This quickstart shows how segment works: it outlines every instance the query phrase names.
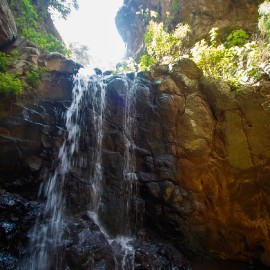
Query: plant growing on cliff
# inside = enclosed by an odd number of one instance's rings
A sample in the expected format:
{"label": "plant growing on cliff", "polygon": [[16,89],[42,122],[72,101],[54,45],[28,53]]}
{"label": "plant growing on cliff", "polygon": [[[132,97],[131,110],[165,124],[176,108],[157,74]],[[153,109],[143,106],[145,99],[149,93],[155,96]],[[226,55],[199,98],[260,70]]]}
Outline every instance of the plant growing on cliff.
{"label": "plant growing on cliff", "polygon": [[239,30],[235,30],[231,33],[229,35],[226,39],[225,45],[228,47],[239,46],[241,46],[240,47],[244,45],[250,37],[250,36],[247,32],[242,29],[237,29]]}
{"label": "plant growing on cliff", "polygon": [[163,23],[158,23],[151,20],[149,23],[148,30],[145,35],[144,40],[146,48],[147,54],[142,56],[140,60],[141,69],[145,69],[154,64],[168,64],[172,62],[177,61],[180,57],[184,55],[186,51],[185,49],[189,39],[190,29],[188,25],[184,24],[178,24],[175,30],[171,33],[165,32]]}
{"label": "plant growing on cliff", "polygon": [[0,52],[0,72],[5,72],[7,69],[7,67],[15,63],[17,59],[17,57],[19,53],[17,50],[15,50],[13,51],[8,54],[4,52]]}
{"label": "plant growing on cliff", "polygon": [[[250,41],[245,43],[243,41],[247,39],[247,35],[243,34],[240,41],[239,36],[234,33],[243,33],[242,30],[236,30],[227,38],[227,42],[224,44],[216,40],[217,36],[217,30],[215,29],[210,30],[211,39],[210,43],[203,39],[195,44],[191,51],[192,58],[203,71],[205,75],[221,79],[228,82],[233,89],[240,90],[245,85],[249,84],[254,84],[263,74],[267,73],[265,67],[269,62],[270,56],[267,52],[269,45],[266,44],[259,39]],[[244,35],[244,39],[242,39],[243,35]]]}
{"label": "plant growing on cliff", "polygon": [[0,72],[0,93],[3,94],[11,94],[9,93],[19,94],[24,90],[25,86],[25,84],[14,74],[10,73],[6,73]]}
{"label": "plant growing on cliff", "polygon": [[38,85],[44,75],[45,76],[47,73],[47,69],[42,67],[37,68],[31,65],[28,70],[23,74],[19,73],[15,73],[12,71],[17,61],[18,57],[18,51],[15,50],[9,53],[0,52],[0,93],[5,94],[15,93],[16,95],[22,93],[26,89],[34,89]]}
{"label": "plant growing on cliff", "polygon": [[41,80],[43,76],[45,76],[47,73],[47,69],[45,67],[37,68],[32,66],[27,72],[26,70],[25,77],[26,87],[34,88],[37,87]]}
{"label": "plant growing on cliff", "polygon": [[63,42],[59,40],[52,35],[42,31],[38,29],[38,15],[32,4],[30,0],[20,0],[18,1],[11,1],[10,5],[12,9],[16,11],[16,15],[15,19],[17,26],[19,35],[23,36],[29,41],[33,43],[38,47],[46,51],[51,52],[58,52],[63,54],[67,54],[67,50]]}

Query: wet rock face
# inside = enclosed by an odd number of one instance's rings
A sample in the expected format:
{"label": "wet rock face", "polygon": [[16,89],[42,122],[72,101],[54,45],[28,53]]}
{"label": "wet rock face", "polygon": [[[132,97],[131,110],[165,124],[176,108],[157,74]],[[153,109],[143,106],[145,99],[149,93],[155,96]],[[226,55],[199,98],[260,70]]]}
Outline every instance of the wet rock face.
{"label": "wet rock face", "polygon": [[[222,258],[248,260],[252,258],[260,259],[264,264],[269,264],[269,230],[267,226],[269,218],[269,198],[270,156],[269,146],[270,110],[263,105],[268,103],[269,84],[266,83],[256,90],[247,89],[237,95],[223,82],[203,77],[201,72],[190,59],[181,59],[170,72],[165,66],[158,67],[150,74],[106,76],[103,80],[106,84],[105,95],[106,107],[103,123],[102,161],[103,175],[103,192],[101,197],[100,222],[113,237],[126,231],[126,224],[133,222],[131,229],[145,228],[145,232],[139,233],[137,243],[134,242],[136,269],[149,269],[150,261],[169,267],[176,265],[180,257],[169,255],[178,253],[170,246],[157,244],[162,238],[194,257],[207,256],[212,253]],[[49,93],[35,105],[26,102],[9,107],[0,122],[0,178],[1,198],[9,197],[17,206],[4,204],[0,219],[1,237],[0,262],[4,265],[15,265],[25,251],[26,233],[30,228],[41,202],[37,203],[38,187],[43,179],[48,179],[52,170],[56,167],[58,151],[65,136],[65,113],[70,103],[70,94],[53,97]],[[73,160],[71,171],[66,175],[64,191],[67,206],[66,213],[68,217],[64,235],[62,264],[68,269],[112,269],[122,252],[117,243],[110,246],[101,231],[87,214],[91,193],[91,180],[95,135],[93,131],[93,108],[88,99],[83,102],[83,128],[78,151]],[[126,99],[129,88],[133,86],[135,110],[132,115],[133,130],[132,134],[134,143],[130,151],[135,158],[136,192],[128,190],[123,174],[126,151],[125,144],[125,121]],[[128,201],[132,217],[128,216],[123,203]],[[57,57],[57,67],[66,60]],[[18,224],[16,216],[22,216],[22,222]],[[150,241],[145,235],[152,236]]]}
{"label": "wet rock face", "polygon": [[29,229],[35,222],[37,216],[40,210],[39,204],[33,201],[28,201],[19,196],[5,191],[1,189],[0,192],[0,208],[1,212],[0,217],[0,269],[15,269],[17,263],[17,259],[21,257],[25,253],[27,245],[27,238],[26,236]]}
{"label": "wet rock face", "polygon": [[17,37],[17,30],[15,21],[11,11],[10,10],[8,4],[5,0],[1,0],[0,3],[0,49],[2,49],[14,42]]}
{"label": "wet rock face", "polygon": [[144,33],[146,33],[149,17],[146,13],[142,14],[142,10],[152,10],[158,12],[158,20],[162,22],[171,30],[179,23],[184,23],[189,24],[193,32],[192,43],[206,37],[211,28],[215,27],[219,28],[219,33],[225,37],[232,31],[238,29],[243,29],[248,32],[253,34],[256,29],[258,13],[258,5],[264,0],[243,0],[239,1],[215,0],[189,0],[191,1],[179,0],[170,1],[164,0],[149,0],[145,1],[125,0],[123,6],[118,13],[116,19],[116,24],[120,34],[127,45],[127,55],[135,57],[141,52],[143,45]]}
{"label": "wet rock face", "polygon": [[98,226],[90,219],[86,212],[82,214],[76,216],[75,219],[70,218],[64,232],[64,239],[65,245],[60,253],[60,256],[64,254],[64,265],[62,265],[63,269],[86,269],[84,270],[93,269],[115,269],[115,263],[112,250],[107,240],[100,230]]}

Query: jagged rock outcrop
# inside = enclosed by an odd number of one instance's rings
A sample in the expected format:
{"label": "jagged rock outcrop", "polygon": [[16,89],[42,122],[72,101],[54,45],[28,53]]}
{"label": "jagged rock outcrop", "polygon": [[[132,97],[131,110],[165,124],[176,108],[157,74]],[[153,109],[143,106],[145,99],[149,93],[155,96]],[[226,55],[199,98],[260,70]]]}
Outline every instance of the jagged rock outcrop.
{"label": "jagged rock outcrop", "polygon": [[143,44],[144,34],[146,31],[150,14],[141,11],[152,10],[158,13],[157,21],[162,21],[169,30],[173,30],[178,23],[185,23],[189,24],[192,30],[191,44],[207,36],[209,30],[213,27],[219,28],[219,33],[226,36],[233,30],[241,28],[250,33],[256,32],[258,13],[258,5],[264,0],[244,0],[240,1],[228,0],[174,0],[170,1],[164,0],[149,0],[145,1],[141,0],[125,0],[123,6],[118,13],[116,19],[116,24],[120,34],[127,45],[127,55],[135,57],[141,52]]}
{"label": "jagged rock outcrop", "polygon": [[1,0],[0,3],[0,49],[2,49],[14,42],[17,37],[17,30],[15,21],[12,13],[9,8],[8,4],[5,0]]}

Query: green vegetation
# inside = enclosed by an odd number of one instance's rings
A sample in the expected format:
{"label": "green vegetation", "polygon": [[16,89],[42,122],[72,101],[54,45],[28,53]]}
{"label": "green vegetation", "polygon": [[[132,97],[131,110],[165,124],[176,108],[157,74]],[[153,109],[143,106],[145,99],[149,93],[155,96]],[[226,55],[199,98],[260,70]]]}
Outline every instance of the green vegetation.
{"label": "green vegetation", "polygon": [[25,86],[25,85],[16,75],[11,73],[12,74],[0,72],[0,93],[5,94],[11,94],[9,93],[19,94],[24,90]]}
{"label": "green vegetation", "polygon": [[[216,37],[212,36],[209,43],[204,39],[196,43],[194,47],[191,50],[191,54],[192,58],[203,71],[205,76],[209,76],[221,79],[229,83],[232,88],[236,90],[240,90],[244,84],[253,84],[259,79],[262,72],[259,67],[261,56],[260,50],[262,49],[256,41],[247,42],[241,46],[227,46],[216,41]],[[231,44],[238,42],[238,37],[236,37],[236,42],[232,37],[230,40]],[[212,34],[214,31],[216,36],[217,32],[216,29],[212,29]]]}
{"label": "green vegetation", "polygon": [[227,38],[225,44],[227,47],[240,46],[240,47],[244,45],[250,37],[250,35],[248,33],[241,29],[237,30],[234,30]]}
{"label": "green vegetation", "polygon": [[7,70],[9,66],[15,64],[17,58],[18,52],[16,51],[11,52],[13,53],[7,54],[3,52],[0,52],[0,93],[5,93],[3,94],[12,93],[18,94],[21,93],[24,87],[24,83],[19,80],[16,75],[17,74],[9,73],[8,74]]}
{"label": "green vegetation", "polygon": [[142,56],[141,59],[142,68],[147,64],[151,65],[155,63],[158,64],[168,64],[178,59],[185,53],[189,38],[190,29],[188,25],[184,24],[178,24],[174,32],[172,33],[165,32],[163,23],[157,23],[153,21],[150,21],[147,33],[146,32],[144,40],[148,56]]}
{"label": "green vegetation", "polygon": [[9,53],[0,52],[0,94],[21,94],[25,89],[31,90],[37,87],[43,76],[47,74],[46,68],[37,68],[30,66],[28,70],[24,74],[18,73],[14,73],[12,70],[17,61],[18,57],[18,51],[14,51]]}
{"label": "green vegetation", "polygon": [[242,29],[238,29],[229,34],[225,42],[221,42],[218,38],[218,29],[214,28],[209,32],[209,42],[205,39],[198,42],[190,49],[188,45],[190,33],[190,29],[188,25],[178,24],[175,30],[170,33],[165,30],[163,23],[158,23],[151,20],[144,40],[147,54],[141,56],[139,63],[139,69],[146,70],[152,66],[158,64],[168,64],[172,65],[178,61],[181,57],[188,57],[194,60],[203,71],[205,76],[209,76],[226,81],[231,87],[237,91],[242,89],[246,85],[253,85],[264,75],[270,76],[270,45],[268,41],[270,34],[270,2],[267,0],[259,6],[259,19],[258,26],[261,35],[257,37],[252,37]]}
{"label": "green vegetation", "polygon": [[15,63],[18,55],[20,53],[16,50],[8,54],[3,52],[0,52],[0,72],[5,72],[7,69],[7,67]]}
{"label": "green vegetation", "polygon": [[31,68],[30,66],[30,70],[26,71],[25,77],[26,87],[30,87],[33,88],[37,87],[43,76],[47,75],[47,71],[46,68],[36,68],[32,66]]}
{"label": "green vegetation", "polygon": [[[63,42],[62,42],[52,35],[40,30],[38,27],[38,15],[31,2],[31,0],[20,0],[18,1],[12,1],[10,5],[12,10],[15,10],[16,12],[15,20],[17,25],[19,35],[25,37],[29,41],[33,43],[38,47],[48,52],[58,52],[66,55],[68,52]],[[56,5],[57,1],[51,1],[50,5]],[[60,4],[59,9],[62,4],[64,3]],[[62,15],[65,16],[67,15]]]}

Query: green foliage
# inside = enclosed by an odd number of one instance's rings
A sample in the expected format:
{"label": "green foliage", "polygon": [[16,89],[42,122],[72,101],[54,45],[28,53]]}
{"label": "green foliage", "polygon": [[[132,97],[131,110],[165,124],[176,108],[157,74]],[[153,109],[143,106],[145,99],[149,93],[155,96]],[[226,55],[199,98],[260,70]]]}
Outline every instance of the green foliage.
{"label": "green foliage", "polygon": [[146,70],[150,67],[155,65],[156,63],[156,61],[154,57],[152,56],[147,55],[143,55],[140,57],[139,64],[140,62],[139,66],[141,70]]}
{"label": "green foliage", "polygon": [[163,23],[157,23],[151,20],[149,23],[148,31],[146,32],[144,40],[146,48],[147,55],[141,57],[140,62],[141,68],[145,69],[154,64],[168,64],[177,61],[180,57],[184,55],[185,49],[188,42],[190,30],[189,26],[185,24],[178,24],[176,28],[173,33],[169,33],[165,31]]}
{"label": "green foliage", "polygon": [[[63,42],[59,41],[57,38],[52,35],[42,31],[38,29],[38,15],[32,4],[30,0],[21,0],[17,1],[11,1],[11,8],[17,11],[15,19],[17,26],[19,35],[23,36],[29,41],[33,43],[38,47],[48,52],[58,52],[63,54],[67,54],[67,50]],[[55,5],[59,1],[54,1]],[[64,3],[60,4],[64,6]]]}
{"label": "green foliage", "polygon": [[38,27],[37,18],[38,20],[38,15],[30,1],[31,0],[21,0],[16,3],[13,2],[13,5],[16,5],[15,9],[16,8],[20,10],[20,16],[16,16],[15,19],[17,23],[18,30],[21,31],[22,31],[24,27],[29,27],[36,28]]}
{"label": "green foliage", "polygon": [[260,6],[259,4],[259,10],[258,8],[259,16],[258,27],[261,32],[263,36],[270,37],[270,2],[269,0],[265,0]]}
{"label": "green foliage", "polygon": [[23,82],[18,78],[17,78],[15,74],[9,73],[11,74],[7,73],[0,72],[0,93],[4,94],[8,94],[12,93],[16,94],[20,94],[23,90],[25,86]]}
{"label": "green foliage", "polygon": [[32,66],[29,70],[24,73],[26,74],[20,74],[12,72],[12,67],[16,64],[18,57],[19,52],[15,50],[9,53],[0,52],[0,93],[5,94],[11,94],[9,93],[20,94],[25,89],[33,89],[38,85],[41,80],[42,76],[47,74],[46,68],[36,68]]}
{"label": "green foliage", "polygon": [[240,47],[236,46],[227,47],[223,44],[216,41],[216,30],[212,30],[211,40],[210,44],[204,40],[198,41],[191,50],[192,58],[203,71],[205,75],[217,78],[226,81],[236,90],[240,90],[243,86],[243,85],[255,83],[267,69],[267,63],[269,63],[270,55],[266,44],[258,40],[247,42]]}
{"label": "green foliage", "polygon": [[30,70],[26,71],[25,77],[25,81],[29,87],[33,88],[37,87],[39,83],[41,80],[41,78],[47,74],[47,72],[46,68],[39,68],[31,67]]}
{"label": "green foliage", "polygon": [[8,66],[14,64],[16,61],[18,54],[19,54],[18,51],[15,50],[8,54],[4,52],[0,52],[0,72],[4,72],[6,71]]}
{"label": "green foliage", "polygon": [[68,51],[64,44],[56,38],[53,35],[40,32],[35,29],[26,27],[23,30],[22,35],[28,40],[34,43],[38,47],[48,52],[58,52],[63,54],[66,55]]}
{"label": "green foliage", "polygon": [[247,32],[242,29],[240,29],[232,32],[227,38],[225,43],[227,47],[239,46],[240,47],[244,45],[250,37],[250,36]]}

